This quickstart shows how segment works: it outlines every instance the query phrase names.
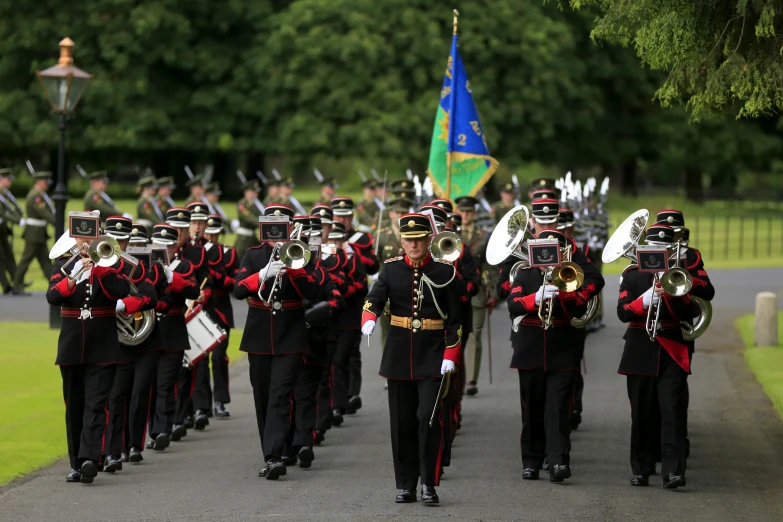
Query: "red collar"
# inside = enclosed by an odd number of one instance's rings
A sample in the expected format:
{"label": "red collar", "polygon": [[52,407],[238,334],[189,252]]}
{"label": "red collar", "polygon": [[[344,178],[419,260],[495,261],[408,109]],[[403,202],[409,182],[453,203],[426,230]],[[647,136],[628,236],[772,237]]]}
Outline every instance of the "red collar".
{"label": "red collar", "polygon": [[414,263],[406,254],[404,257],[405,262],[410,266],[416,268],[420,268],[425,266],[430,262],[431,258],[431,257],[430,253],[427,253],[427,254],[423,260],[417,263]]}

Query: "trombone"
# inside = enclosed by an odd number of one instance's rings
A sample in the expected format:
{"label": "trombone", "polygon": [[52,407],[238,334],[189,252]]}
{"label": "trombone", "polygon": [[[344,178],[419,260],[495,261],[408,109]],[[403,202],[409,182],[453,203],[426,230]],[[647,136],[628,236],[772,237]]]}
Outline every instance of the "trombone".
{"label": "trombone", "polygon": [[[652,291],[654,292],[659,283],[665,293],[677,297],[684,296],[691,290],[693,282],[692,277],[686,269],[679,267],[681,250],[681,244],[678,240],[676,244],[675,253],[674,266],[667,271],[660,278],[656,272],[653,281]],[[660,302],[654,306],[651,302],[648,312],[645,326],[650,340],[654,341],[657,334],[660,328],[660,313],[661,307]],[[653,316],[653,308],[655,308],[654,317]]]}
{"label": "trombone", "polygon": [[[275,243],[270,260],[279,260],[283,262],[288,269],[298,269],[302,268],[308,264],[312,255],[307,244],[301,240],[302,228],[302,224],[296,224],[291,239],[284,243],[279,242]],[[267,280],[266,276],[271,265],[271,261],[264,273],[258,293],[259,299],[267,306],[273,301],[276,288],[282,284],[282,271],[276,275],[269,293],[269,297],[265,299],[262,295]]]}
{"label": "trombone", "polygon": [[95,266],[104,267],[111,267],[119,261],[121,254],[121,249],[116,239],[107,235],[102,235],[90,243],[88,247],[86,244],[80,249],[74,245],[70,250],[72,257],[61,268],[62,273],[72,280],[78,279],[80,275],[91,268],[89,265],[83,265],[76,273],[71,275],[67,270],[77,259],[84,258],[88,258]]}

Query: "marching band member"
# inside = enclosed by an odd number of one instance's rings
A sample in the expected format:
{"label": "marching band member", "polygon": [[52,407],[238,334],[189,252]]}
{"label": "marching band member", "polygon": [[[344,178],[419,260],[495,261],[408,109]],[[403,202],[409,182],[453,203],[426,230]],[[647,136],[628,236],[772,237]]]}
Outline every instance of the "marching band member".
{"label": "marching band member", "polygon": [[[139,422],[137,418],[131,418],[131,398],[134,386],[149,389],[151,374],[142,372],[136,373],[136,363],[141,360],[137,354],[135,346],[126,346],[121,343],[122,363],[117,367],[112,389],[109,397],[108,422],[104,455],[107,457],[103,471],[114,472],[122,469],[122,453],[129,455],[131,420]],[[148,274],[143,264],[139,262],[136,267],[121,259],[119,271],[135,285],[137,292],[117,301],[116,313],[130,315],[148,310],[154,310],[157,303],[157,294],[154,287],[147,279]],[[122,252],[126,250],[130,240],[131,234],[134,230],[130,219],[118,216],[106,218],[104,234],[116,239]],[[142,426],[146,423],[146,415],[140,422]],[[137,378],[148,381],[136,384]],[[142,438],[137,444],[144,442]]]}
{"label": "marching band member", "polygon": [[[301,468],[309,468],[314,458],[313,446],[316,442],[316,435],[318,404],[318,388],[323,376],[327,374],[329,363],[328,349],[336,343],[336,335],[329,341],[330,336],[339,332],[332,324],[346,304],[328,272],[321,264],[321,259],[312,256],[308,264],[314,267],[314,275],[319,284],[319,292],[317,297],[310,301],[305,316],[308,326],[308,339],[309,351],[304,354],[303,363],[297,378],[294,391],[294,407],[293,420],[288,437],[285,460],[286,466],[291,466],[298,461]],[[307,216],[296,216],[293,222],[302,226],[302,238],[309,238],[311,229],[311,218]],[[309,239],[301,239],[307,243]]]}
{"label": "marching band member", "polygon": [[[214,284],[211,301],[212,305],[213,318],[226,332],[226,339],[215,348],[211,354],[212,372],[214,387],[214,403],[215,415],[219,418],[226,418],[231,415],[224,405],[230,403],[229,382],[229,359],[227,353],[230,336],[230,331],[234,326],[233,308],[230,295],[234,288],[236,273],[239,268],[239,261],[237,249],[220,243],[220,235],[223,229],[223,220],[218,214],[211,214],[207,222],[204,238],[217,247],[221,254],[219,262],[221,266],[215,267],[213,261],[209,262]],[[199,379],[207,381],[199,386],[203,389],[209,390],[209,372],[202,372]]]}
{"label": "marching band member", "polygon": [[98,471],[107,419],[106,408],[117,367],[122,361],[115,317],[117,301],[127,296],[130,290],[130,281],[119,269],[119,263],[109,267],[95,265],[85,256],[83,239],[74,239],[82,257],[74,263],[67,275],[60,270],[70,258],[64,256],[57,259],[53,267],[46,296],[50,305],[61,307],[62,324],[58,344],[58,351],[55,364],[59,366],[63,382],[67,439],[71,470],[66,478],[67,482],[92,483]]}
{"label": "marching band member", "polygon": [[[309,350],[303,300],[315,299],[320,292],[312,266],[292,270],[273,256],[276,249],[270,241],[264,241],[261,245],[247,250],[236,279],[234,295],[237,299],[247,299],[249,307],[247,322],[243,334],[240,350],[248,353],[250,379],[253,391],[259,435],[266,465],[258,475],[273,481],[286,474],[285,466],[281,460],[290,424],[290,400],[302,362],[302,354]],[[283,205],[272,204],[266,207],[265,216],[287,216],[292,219],[295,211]]]}
{"label": "marching band member", "polygon": [[[683,343],[680,321],[694,318],[699,313],[689,293],[679,298],[667,294],[657,285],[653,288],[654,274],[640,271],[634,265],[624,273],[621,281],[617,311],[620,320],[628,324],[625,340],[625,345],[618,372],[626,376],[632,416],[630,457],[633,476],[631,486],[647,486],[655,468],[656,454],[661,453],[663,482],[664,488],[673,489],[686,485],[685,474],[686,447],[684,390],[690,370],[688,347]],[[648,227],[646,238],[648,245],[669,246],[674,245],[674,231],[670,226],[656,224]],[[660,309],[660,329],[651,341],[646,328],[647,316]]]}
{"label": "marching band member", "polygon": [[165,449],[171,440],[177,441],[188,432],[184,425],[175,423],[176,417],[176,401],[175,388],[178,376],[183,364],[184,351],[191,349],[184,316],[187,299],[197,299],[200,294],[198,285],[195,278],[196,268],[189,260],[183,259],[181,250],[188,238],[189,213],[186,209],[175,207],[167,211],[167,223],[153,226],[152,244],[167,246],[170,263],[166,273],[168,284],[166,294],[158,296],[158,302],[155,309],[158,314],[161,334],[165,341],[165,350],[161,353],[156,380],[155,416],[151,421],[150,432],[151,440],[146,447],[157,450]]}
{"label": "marching band member", "polygon": [[353,252],[345,242],[347,235],[343,222],[335,221],[328,236],[328,240],[337,246],[337,256],[348,285],[348,290],[345,295],[346,307],[340,317],[340,332],[335,353],[332,364],[332,424],[339,427],[344,419],[343,415],[352,407],[354,412],[362,405],[357,400],[358,396],[351,397],[349,392],[351,383],[351,357],[361,340],[360,325],[360,316],[361,305],[368,292],[368,284],[365,269],[359,255]]}
{"label": "marching band member", "polygon": [[370,336],[388,300],[390,304],[392,327],[383,353],[380,374],[388,380],[388,388],[392,449],[397,487],[400,491],[395,499],[397,503],[415,502],[419,478],[422,484],[421,499],[428,504],[436,504],[440,501],[434,487],[439,485],[439,464],[442,444],[441,425],[437,421],[429,428],[429,421],[439,396],[442,375],[453,372],[460,356],[461,326],[460,294],[456,284],[457,272],[453,266],[432,258],[428,250],[433,232],[427,215],[406,213],[400,220],[400,232],[405,255],[390,259],[368,296],[363,308],[362,333]]}
{"label": "marching band member", "polygon": [[[332,199],[331,205],[335,223],[342,223],[346,232],[346,243],[354,252],[361,262],[367,276],[376,275],[380,269],[378,258],[373,249],[373,239],[367,232],[357,231],[353,228],[354,210],[354,202],[350,197],[340,196]],[[351,305],[349,301],[345,316],[353,317],[352,324],[356,329],[356,334],[350,357],[350,380],[348,386],[349,403],[345,413],[353,413],[361,407],[360,393],[362,380],[361,373],[361,337],[358,333],[358,321],[361,315],[359,310],[363,297],[356,299],[355,308],[351,312]]]}
{"label": "marching band member", "polygon": [[[584,270],[584,282],[581,288],[573,292],[559,292],[553,284],[547,283],[541,270],[528,267],[519,270],[513,283],[507,302],[512,319],[523,316],[515,341],[511,367],[517,369],[519,376],[523,426],[521,440],[523,467],[523,479],[537,480],[545,458],[549,461],[550,481],[559,483],[571,476],[570,463],[570,406],[574,379],[579,370],[581,353],[578,335],[571,325],[571,318],[584,316],[589,298],[603,287],[604,282],[597,269],[577,250],[570,258]],[[558,217],[558,201],[550,199],[533,200],[532,209],[536,236],[540,239],[557,239],[562,250],[568,244],[564,235],[556,230]],[[552,326],[545,330],[537,314],[547,311],[552,306]]]}

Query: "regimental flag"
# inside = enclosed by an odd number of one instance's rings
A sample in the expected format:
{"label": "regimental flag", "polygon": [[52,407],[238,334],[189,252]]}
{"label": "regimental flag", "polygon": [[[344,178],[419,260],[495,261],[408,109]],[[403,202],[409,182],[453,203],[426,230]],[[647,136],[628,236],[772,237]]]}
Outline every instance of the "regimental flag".
{"label": "regimental flag", "polygon": [[[427,174],[432,178],[433,187],[438,196],[453,199],[467,195],[474,196],[486,183],[497,170],[498,162],[490,156],[479,117],[472,95],[471,86],[458,50],[457,35],[455,31],[434,126]],[[451,193],[447,193],[448,161],[451,161]]]}

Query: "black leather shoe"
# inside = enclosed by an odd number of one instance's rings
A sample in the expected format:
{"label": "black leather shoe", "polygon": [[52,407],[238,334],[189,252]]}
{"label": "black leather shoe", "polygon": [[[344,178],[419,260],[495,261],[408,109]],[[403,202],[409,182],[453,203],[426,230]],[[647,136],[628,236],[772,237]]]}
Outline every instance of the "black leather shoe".
{"label": "black leather shoe", "polygon": [[635,475],[631,480],[630,484],[633,486],[641,486],[639,487],[648,486],[649,484],[649,479],[647,476],[641,475]]}
{"label": "black leather shoe", "polygon": [[268,480],[277,480],[281,476],[286,475],[287,471],[285,465],[281,461],[274,459],[270,459],[266,464],[266,465],[259,474],[259,477],[265,478]]}
{"label": "black leather shoe", "polygon": [[438,504],[439,502],[439,498],[436,492],[434,487],[424,484],[422,485],[421,498],[422,502],[429,505]]}
{"label": "black leather shoe", "polygon": [[333,416],[332,423],[334,426],[339,427],[343,422],[343,416],[340,409],[334,409],[332,413]]}
{"label": "black leather shoe", "polygon": [[669,489],[674,489],[686,486],[686,480],[684,476],[678,475],[673,473],[669,473],[663,477],[663,484],[664,488]]}
{"label": "black leather shoe", "polygon": [[166,433],[162,433],[156,436],[154,449],[156,451],[162,451],[166,449],[170,445],[170,441],[169,437]]}
{"label": "black leather shoe", "polygon": [[210,409],[204,410],[204,411],[207,418],[213,418],[213,413],[212,408],[208,408]]}
{"label": "black leather shoe", "polygon": [[138,463],[142,461],[143,459],[141,450],[135,447],[131,447],[130,450],[128,458],[129,462],[134,463]]}
{"label": "black leather shoe", "polygon": [[189,416],[185,417],[185,418],[183,422],[184,426],[188,429],[193,429],[194,427],[194,422],[193,417]]}
{"label": "black leather shoe", "polygon": [[195,417],[194,425],[194,429],[200,431],[204,429],[205,427],[209,425],[209,421],[207,417],[205,412],[201,410],[198,410]]}
{"label": "black leather shoe", "polygon": [[472,382],[469,382],[465,393],[469,396],[475,396],[478,392],[477,385],[476,387],[476,382],[470,381]]}
{"label": "black leather shoe", "polygon": [[127,453],[120,458],[120,462],[125,463],[129,462],[129,457]]}
{"label": "black leather shoe", "polygon": [[182,437],[187,436],[187,427],[184,425],[174,425],[170,439],[172,441],[180,441]]}
{"label": "black leather shoe", "polygon": [[316,430],[315,435],[315,441],[314,441],[316,446],[321,445],[321,444],[325,439],[325,434],[323,430]]}
{"label": "black leather shoe", "polygon": [[216,402],[214,410],[215,412],[215,416],[219,419],[224,419],[230,417],[230,412],[226,409],[224,404],[220,402]]}
{"label": "black leather shoe", "polygon": [[311,467],[312,462],[314,459],[314,453],[312,449],[308,446],[303,446],[299,451],[298,455],[299,463],[299,467],[305,469]]}
{"label": "black leather shoe", "polygon": [[17,289],[12,289],[11,292],[12,295],[17,296],[29,296],[33,294],[31,294],[23,290]]}
{"label": "black leather shoe", "polygon": [[82,464],[80,471],[81,471],[81,475],[80,479],[81,483],[89,484],[92,483],[98,472],[98,468],[95,462],[88,460]]}
{"label": "black leather shoe", "polygon": [[562,482],[566,479],[571,477],[571,471],[568,465],[555,465],[550,468],[550,482],[558,483]]}
{"label": "black leather shoe", "polygon": [[414,488],[410,490],[404,489],[400,490],[395,499],[395,503],[412,503],[417,501],[416,495],[415,488]]}
{"label": "black leather shoe", "polygon": [[538,480],[539,478],[539,470],[534,468],[525,468],[523,471],[522,478],[525,480]]}
{"label": "black leather shoe", "polygon": [[103,471],[111,473],[122,470],[122,463],[119,456],[115,457],[110,455],[106,460]]}
{"label": "black leather shoe", "polygon": [[574,410],[571,415],[570,420],[570,426],[572,431],[577,430],[582,421],[581,411],[577,410]]}
{"label": "black leather shoe", "polygon": [[355,414],[358,410],[362,408],[362,401],[360,396],[354,396],[349,399],[349,409],[345,411],[348,413]]}
{"label": "black leather shoe", "polygon": [[80,482],[81,476],[81,472],[78,470],[72,469],[68,474],[66,477],[66,482],[72,483],[76,483]]}
{"label": "black leather shoe", "polygon": [[298,462],[298,458],[296,454],[292,455],[285,455],[281,457],[281,461],[286,467],[291,466],[295,466]]}

